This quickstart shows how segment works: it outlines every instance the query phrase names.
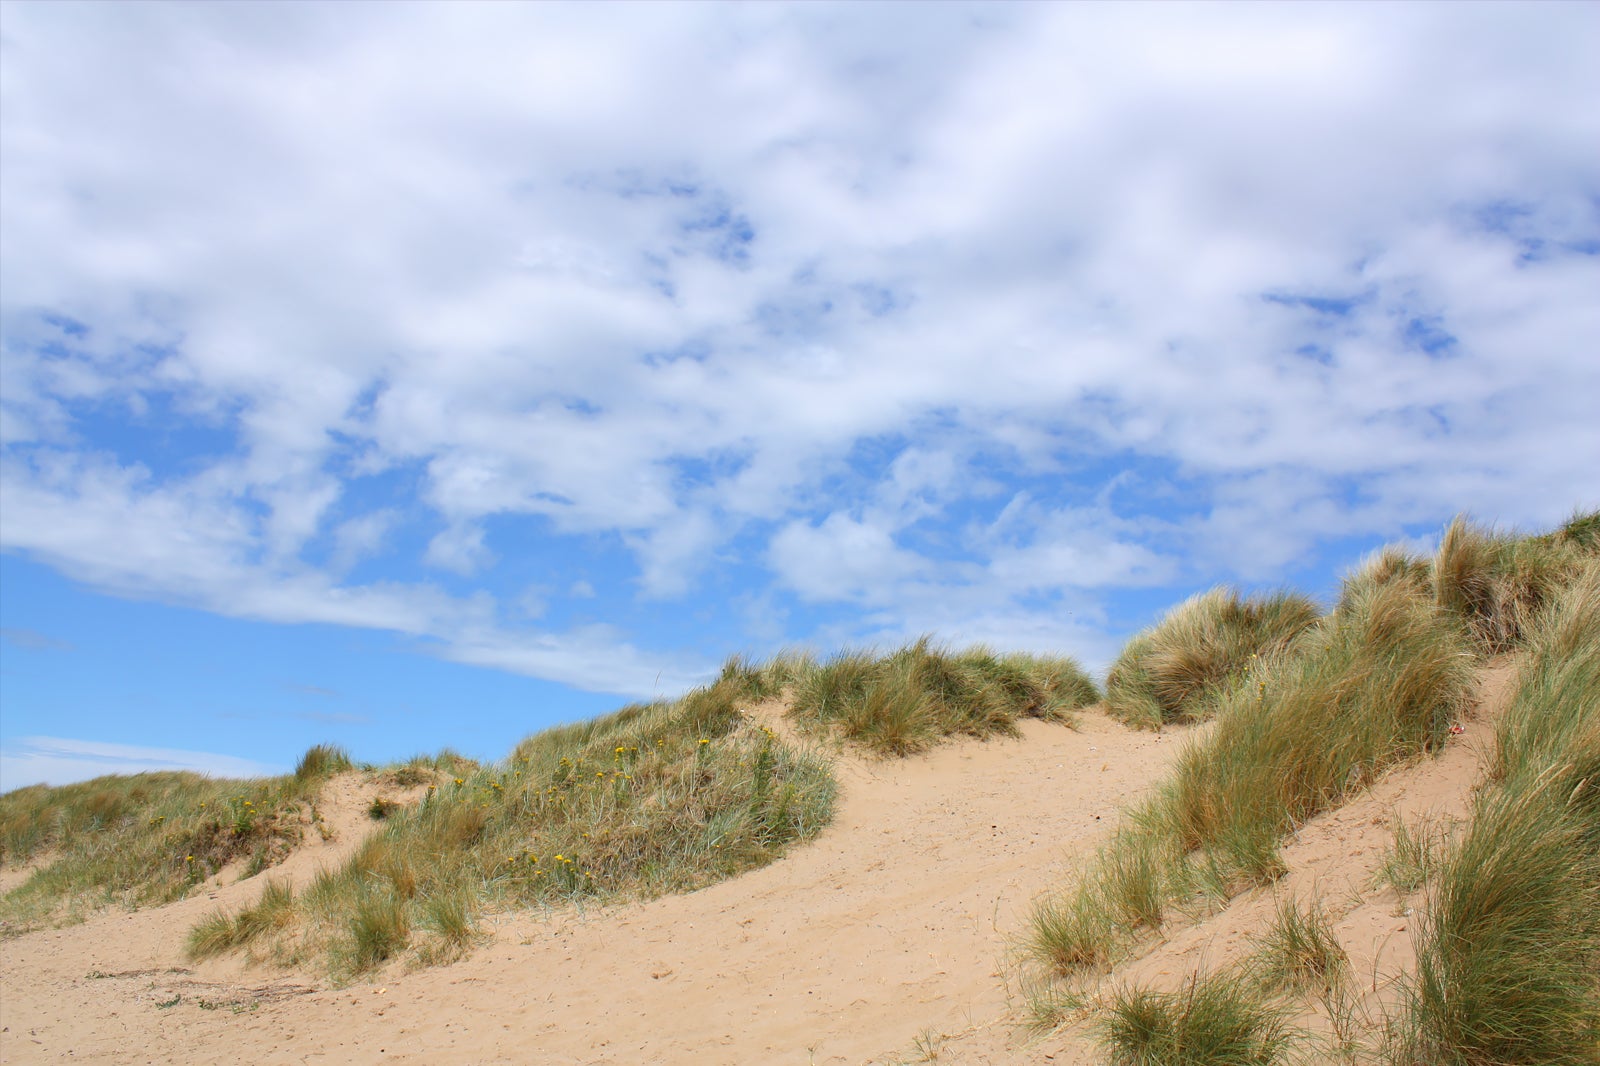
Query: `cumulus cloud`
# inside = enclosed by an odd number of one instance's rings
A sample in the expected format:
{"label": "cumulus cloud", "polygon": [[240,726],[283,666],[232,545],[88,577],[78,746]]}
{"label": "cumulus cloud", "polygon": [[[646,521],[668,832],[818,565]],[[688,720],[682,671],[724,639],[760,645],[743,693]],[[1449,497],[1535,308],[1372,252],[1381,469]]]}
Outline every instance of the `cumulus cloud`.
{"label": "cumulus cloud", "polygon": [[[579,5],[17,7],[0,44],[0,293],[2,540],[95,587],[249,617],[377,627],[421,638],[451,658],[635,694],[705,667],[634,601],[686,606],[736,593],[846,611],[845,637],[935,623],[956,632],[1105,644],[1105,605],[1118,589],[1212,579],[1276,580],[1333,538],[1397,536],[1463,508],[1511,523],[1551,522],[1600,495],[1600,427],[1588,409],[1600,391],[1600,291],[1599,14],[1585,6],[1001,7],[639,6],[626,19]],[[528,562],[550,559],[549,589],[575,554],[593,561],[566,601],[611,587],[612,629],[545,630],[513,616]]]}

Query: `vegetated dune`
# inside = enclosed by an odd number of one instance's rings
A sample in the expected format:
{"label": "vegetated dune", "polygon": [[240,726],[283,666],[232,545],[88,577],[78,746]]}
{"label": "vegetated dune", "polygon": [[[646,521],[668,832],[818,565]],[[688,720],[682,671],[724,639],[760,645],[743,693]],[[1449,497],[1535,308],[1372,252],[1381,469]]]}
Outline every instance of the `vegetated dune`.
{"label": "vegetated dune", "polygon": [[[317,830],[250,878],[281,833],[207,874],[167,856],[163,907],[91,911],[80,925],[43,930],[36,907],[0,943],[0,1062],[1006,1063],[1202,1063],[1324,1061],[1594,1063],[1600,1038],[1592,964],[1600,955],[1600,804],[1600,520],[1583,514],[1552,535],[1520,539],[1453,524],[1432,562],[1388,550],[1353,573],[1334,612],[1280,640],[1224,596],[1192,600],[1171,630],[1175,655],[1161,650],[1161,625],[1128,645],[1133,680],[1200,693],[1171,716],[1079,709],[1093,688],[1070,661],[944,652],[923,641],[882,659],[731,661],[720,680],[683,698],[530,738],[509,761],[388,798],[415,803],[374,839],[377,774],[335,770],[332,750],[286,784],[252,783],[311,806]],[[396,949],[339,970],[339,955],[282,949],[333,920],[359,935],[369,899],[402,920],[426,919],[429,887],[408,880],[416,872],[478,886],[481,941],[462,954]],[[533,853],[504,851],[520,831],[561,831],[549,841],[629,840],[630,819],[664,817],[688,866],[649,900],[586,859],[553,894]],[[799,768],[833,813],[794,825],[771,782]],[[1541,899],[1513,901],[1524,863],[1540,863]],[[431,868],[412,862],[418,841],[455,841]],[[231,938],[197,952],[194,932],[209,918]],[[430,828],[487,825],[501,835],[429,836]],[[180,833],[150,812],[118,827]],[[25,856],[50,843],[22,818]],[[261,885],[270,879],[288,905],[269,911]],[[1476,889],[1482,863],[1494,868],[1490,895]],[[720,852],[722,840],[744,839],[758,851]],[[256,928],[282,917],[286,942]],[[1531,992],[1508,1008],[1502,988]],[[282,828],[245,811],[250,828]]]}
{"label": "vegetated dune", "polygon": [[[259,889],[246,884],[134,914],[103,914],[75,927],[30,933],[6,942],[0,971],[1,1059],[7,1061],[194,1062],[834,1062],[889,1061],[923,1033],[1006,1023],[1005,937],[1063,862],[1100,841],[1123,804],[1140,795],[1171,763],[1182,734],[1136,732],[1089,712],[1078,728],[1027,721],[1020,739],[963,741],[902,762],[838,755],[842,794],[835,822],[814,841],[772,865],[694,893],[623,906],[520,915],[497,922],[492,943],[452,966],[412,972],[390,971],[345,989],[228,960],[189,964],[180,950],[189,925],[219,904],[248,902]],[[304,877],[312,859],[296,856],[282,868]],[[353,823],[338,848],[353,845]]]}
{"label": "vegetated dune", "polygon": [[[408,972],[395,968],[341,990],[320,979],[226,960],[189,964],[181,948],[194,920],[220,905],[248,903],[260,890],[254,882],[224,883],[202,896],[132,913],[105,913],[70,928],[36,931],[5,942],[0,970],[0,1062],[186,1062],[889,1063],[937,1054],[939,1062],[1103,1061],[1085,1032],[1069,1030],[1039,1040],[1026,1031],[1009,951],[1033,899],[1103,841],[1123,807],[1141,796],[1170,768],[1189,730],[1154,733],[1128,729],[1095,710],[1080,714],[1077,729],[1029,721],[1020,739],[967,740],[900,762],[837,754],[842,793],[835,822],[813,842],[770,866],[694,893],[625,905],[500,918],[491,943],[453,966]],[[1360,799],[1310,822],[1286,850],[1290,873],[1275,891],[1322,898],[1355,968],[1376,991],[1363,998],[1372,1011],[1409,955],[1409,919],[1395,890],[1374,888],[1370,877],[1390,839],[1393,816],[1464,817],[1490,703],[1442,755],[1391,773]],[[1128,966],[1128,978],[1177,982],[1200,961],[1221,966],[1242,952],[1272,909],[1275,890],[1258,890]],[[312,838],[273,873],[300,883],[353,849],[373,825],[364,812],[372,791],[356,773],[332,778],[320,803],[333,839]],[[1503,686],[1503,666],[1486,683]]]}

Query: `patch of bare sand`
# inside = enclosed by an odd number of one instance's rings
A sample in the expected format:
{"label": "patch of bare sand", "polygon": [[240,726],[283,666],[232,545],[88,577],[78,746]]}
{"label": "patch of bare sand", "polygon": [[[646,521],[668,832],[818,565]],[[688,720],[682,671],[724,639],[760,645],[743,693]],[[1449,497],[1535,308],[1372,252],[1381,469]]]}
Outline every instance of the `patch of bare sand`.
{"label": "patch of bare sand", "polygon": [[[374,985],[306,990],[304,976],[273,981],[208,966],[176,974],[182,930],[207,907],[108,916],[74,929],[35,934],[6,944],[0,979],[6,1034],[0,1034],[0,1061],[255,1063],[858,1063],[906,1046],[922,1031],[986,1025],[1006,1016],[1008,1006],[998,967],[1005,930],[1016,928],[1033,898],[1110,830],[1118,810],[1160,778],[1181,745],[1180,736],[1131,732],[1092,711],[1082,715],[1080,731],[1028,721],[1021,740],[953,743],[921,758],[891,763],[841,759],[842,793],[834,825],[778,863],[695,893],[615,908],[508,917],[498,922],[494,943],[449,968],[386,975]],[[111,978],[86,977],[94,971],[136,974]]]}
{"label": "patch of bare sand", "polygon": [[80,925],[31,933],[0,941],[0,1064],[63,1060],[162,1062],[190,1057],[180,1041],[163,1056],[146,1050],[147,1025],[181,1036],[186,1027],[176,1006],[232,1016],[314,990],[304,978],[267,980],[232,958],[190,965],[182,951],[189,926],[215,909],[235,910],[256,900],[267,878],[303,887],[322,869],[340,865],[376,827],[365,810],[379,791],[399,802],[415,802],[423,789],[381,788],[373,775],[352,772],[331,778],[321,788],[314,809],[303,814],[303,840],[283,862],[255,878],[239,880],[240,868],[224,868],[203,892],[163,907],[99,913]]}
{"label": "patch of bare sand", "polygon": [[[1503,659],[1481,672],[1473,708],[1440,753],[1393,769],[1352,801],[1309,821],[1285,843],[1282,853],[1289,871],[1276,885],[1237,896],[1225,909],[1196,924],[1173,923],[1147,953],[1118,968],[1103,987],[1125,984],[1173,990],[1198,970],[1216,971],[1240,962],[1256,950],[1256,939],[1272,920],[1280,898],[1291,898],[1303,905],[1315,900],[1330,917],[1335,935],[1349,958],[1352,1031],[1369,1043],[1399,1003],[1399,978],[1414,970],[1417,895],[1407,898],[1375,881],[1385,851],[1392,846],[1394,820],[1465,826],[1493,744],[1493,727],[1515,688],[1516,667]],[[1048,1061],[1053,1066],[1091,1066],[1105,1059],[1085,1025],[1073,1026],[1041,1037],[1024,1031],[1018,1014],[1010,1022],[966,1030],[951,1025],[936,1035],[940,1063],[986,1066],[1023,1061]],[[1324,1009],[1309,1000],[1293,1024],[1319,1037],[1310,1052],[1333,1047],[1334,1028]],[[1348,1061],[1329,1053],[1326,1062]]]}

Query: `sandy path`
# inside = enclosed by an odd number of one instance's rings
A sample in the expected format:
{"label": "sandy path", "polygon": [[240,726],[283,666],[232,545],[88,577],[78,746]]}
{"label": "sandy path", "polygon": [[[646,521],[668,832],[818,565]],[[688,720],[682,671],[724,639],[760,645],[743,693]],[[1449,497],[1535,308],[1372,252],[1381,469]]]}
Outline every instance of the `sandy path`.
{"label": "sandy path", "polygon": [[226,961],[175,974],[182,928],[216,902],[199,900],[132,915],[109,915],[72,929],[29,934],[0,946],[0,1062],[370,1063],[850,1063],[891,1060],[921,1033],[994,1024],[1008,1009],[998,967],[1005,939],[1034,896],[1112,827],[1117,810],[1159,778],[1181,745],[1178,736],[1131,732],[1090,712],[1079,730],[1026,722],[1023,741],[960,742],[918,759],[889,763],[841,762],[843,790],[837,821],[816,840],[772,866],[696,893],[617,908],[504,919],[493,943],[454,967],[384,977],[377,984],[334,990]]}

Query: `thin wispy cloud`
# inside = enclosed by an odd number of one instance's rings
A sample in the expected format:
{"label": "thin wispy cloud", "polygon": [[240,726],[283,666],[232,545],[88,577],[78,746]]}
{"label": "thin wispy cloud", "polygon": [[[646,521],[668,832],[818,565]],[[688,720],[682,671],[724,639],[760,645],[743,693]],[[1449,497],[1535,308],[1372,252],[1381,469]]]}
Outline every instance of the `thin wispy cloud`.
{"label": "thin wispy cloud", "polygon": [[124,745],[44,736],[27,736],[8,741],[0,749],[0,792],[36,784],[63,784],[110,774],[129,774],[158,771],[189,771],[217,777],[249,778],[281,773],[286,769],[232,756],[205,752]]}
{"label": "thin wispy cloud", "polygon": [[415,652],[634,697],[693,682],[740,645],[891,639],[920,632],[1057,647],[1103,664],[1154,590],[1328,576],[1338,545],[1420,535],[1461,508],[1502,523],[1546,524],[1599,497],[1600,181],[1600,13],[1590,5],[676,6],[235,5],[14,6],[0,44],[0,324],[1,542],[93,589],[274,624],[323,623],[396,634]]}

